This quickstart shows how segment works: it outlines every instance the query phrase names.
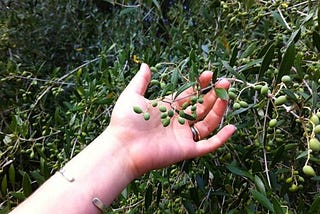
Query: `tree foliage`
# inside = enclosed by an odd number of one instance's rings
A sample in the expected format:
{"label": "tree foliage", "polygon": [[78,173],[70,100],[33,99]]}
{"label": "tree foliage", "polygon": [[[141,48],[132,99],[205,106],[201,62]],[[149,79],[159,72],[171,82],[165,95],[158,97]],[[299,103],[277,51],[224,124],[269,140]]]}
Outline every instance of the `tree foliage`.
{"label": "tree foliage", "polygon": [[152,66],[153,78],[146,94],[147,98],[156,99],[174,90],[179,91],[195,83],[200,73],[206,70],[212,71],[218,78],[227,77],[232,84],[228,92],[216,91],[224,97],[229,96],[230,104],[223,123],[234,123],[238,128],[237,132],[227,144],[214,153],[196,159],[184,161],[168,168],[153,171],[132,182],[112,205],[108,212],[155,213],[244,213],[317,213],[320,205],[319,192],[320,109],[319,100],[320,57],[319,2],[314,0],[302,1],[235,1],[231,0],[191,1],[105,1],[99,0],[83,1],[13,1],[0,1],[0,96],[2,100],[0,107],[0,184],[1,212],[5,213],[25,199],[41,184],[96,137],[108,124],[113,105],[119,95],[138,68],[141,60]]}

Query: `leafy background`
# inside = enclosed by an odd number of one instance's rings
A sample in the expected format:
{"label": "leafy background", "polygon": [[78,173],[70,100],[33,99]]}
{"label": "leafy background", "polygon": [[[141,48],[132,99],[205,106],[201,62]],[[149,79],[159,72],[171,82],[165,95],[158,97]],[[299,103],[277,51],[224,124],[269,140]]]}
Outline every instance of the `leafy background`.
{"label": "leafy background", "polygon": [[[228,143],[217,151],[204,157],[185,161],[161,170],[155,170],[133,181],[121,194],[109,209],[109,213],[311,213],[319,212],[320,204],[319,185],[320,161],[317,149],[310,150],[310,140],[320,137],[317,129],[319,114],[320,40],[319,29],[319,3],[315,0],[297,1],[255,1],[251,0],[235,1],[202,0],[198,1],[159,1],[155,0],[135,1],[80,0],[36,1],[25,1],[5,0],[0,2],[0,96],[2,101],[0,105],[0,151],[1,213],[6,213],[20,203],[56,171],[94,139],[108,124],[113,106],[119,95],[139,67],[139,61],[143,61],[154,67],[153,79],[146,96],[150,98],[155,98],[195,79],[202,71],[209,70],[221,77],[227,77],[233,84],[229,91],[230,105],[223,123],[237,124],[238,131]],[[306,175],[302,169],[306,165],[312,166],[316,175]],[[172,80],[177,81],[173,88]]]}

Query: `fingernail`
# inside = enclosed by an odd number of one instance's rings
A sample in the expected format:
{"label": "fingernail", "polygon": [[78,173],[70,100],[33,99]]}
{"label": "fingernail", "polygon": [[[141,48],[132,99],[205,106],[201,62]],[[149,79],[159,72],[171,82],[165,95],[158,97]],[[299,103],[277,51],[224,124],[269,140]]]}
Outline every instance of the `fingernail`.
{"label": "fingernail", "polygon": [[236,132],[238,128],[237,127],[237,126],[233,125],[235,130]]}

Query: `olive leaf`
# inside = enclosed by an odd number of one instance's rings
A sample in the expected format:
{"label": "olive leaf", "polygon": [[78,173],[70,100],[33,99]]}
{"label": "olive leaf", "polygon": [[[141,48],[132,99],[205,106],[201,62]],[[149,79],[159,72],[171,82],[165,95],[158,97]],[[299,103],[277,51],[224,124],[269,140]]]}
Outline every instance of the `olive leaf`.
{"label": "olive leaf", "polygon": [[229,98],[227,90],[223,88],[216,88],[214,89],[216,94],[220,99],[227,100]]}
{"label": "olive leaf", "polygon": [[251,190],[251,192],[253,196],[254,199],[258,201],[261,205],[268,209],[269,211],[274,212],[274,208],[273,205],[267,197],[263,194],[256,190]]}
{"label": "olive leaf", "polygon": [[281,77],[284,75],[289,73],[293,64],[294,64],[295,52],[295,46],[294,42],[291,42],[287,48],[285,52],[281,61],[279,71],[276,82],[279,83],[281,81]]}
{"label": "olive leaf", "polygon": [[179,87],[174,95],[173,100],[177,100],[175,99],[184,91],[190,87],[193,87],[195,84],[195,82],[189,82]]}
{"label": "olive leaf", "polygon": [[320,35],[315,31],[313,31],[313,43],[315,47],[316,47],[319,52],[320,50]]}
{"label": "olive leaf", "polygon": [[263,58],[261,66],[259,71],[258,78],[260,81],[263,76],[264,72],[269,68],[270,64],[271,63],[274,56],[274,52],[275,46],[274,44],[271,44],[268,49],[266,53]]}

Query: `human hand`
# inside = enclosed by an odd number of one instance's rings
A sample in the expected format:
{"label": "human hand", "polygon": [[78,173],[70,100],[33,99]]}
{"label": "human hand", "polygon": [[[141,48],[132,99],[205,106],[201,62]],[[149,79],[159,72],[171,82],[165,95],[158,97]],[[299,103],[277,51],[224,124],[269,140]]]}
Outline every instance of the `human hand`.
{"label": "human hand", "polygon": [[[150,170],[164,167],[183,160],[201,156],[214,151],[228,140],[236,129],[234,125],[228,125],[224,127],[215,135],[207,139],[205,139],[211,132],[217,128],[224,114],[227,107],[227,101],[218,98],[213,89],[204,95],[204,100],[203,104],[197,104],[197,119],[194,121],[187,121],[183,126],[177,121],[177,117],[173,117],[168,127],[163,127],[160,118],[161,112],[156,108],[151,107],[151,101],[147,99],[143,96],[147,88],[151,78],[151,73],[149,68],[146,64],[142,64],[140,70],[131,81],[119,98],[114,108],[109,126],[107,130],[117,141],[119,148],[126,150],[126,158],[131,165],[132,173],[136,177]],[[201,87],[204,88],[210,84],[212,76],[212,72],[203,72],[199,78]],[[133,106],[139,106],[144,110],[148,109],[150,116],[150,120],[146,121],[142,116],[133,112]],[[190,126],[194,126],[198,131],[201,138],[198,142],[194,142]],[[228,89],[230,83],[225,79],[216,83],[216,87]],[[178,96],[180,97],[187,97],[194,92],[191,87]],[[177,108],[183,104],[188,98],[175,102]],[[162,105],[170,108],[170,104],[159,101],[158,105]]]}

